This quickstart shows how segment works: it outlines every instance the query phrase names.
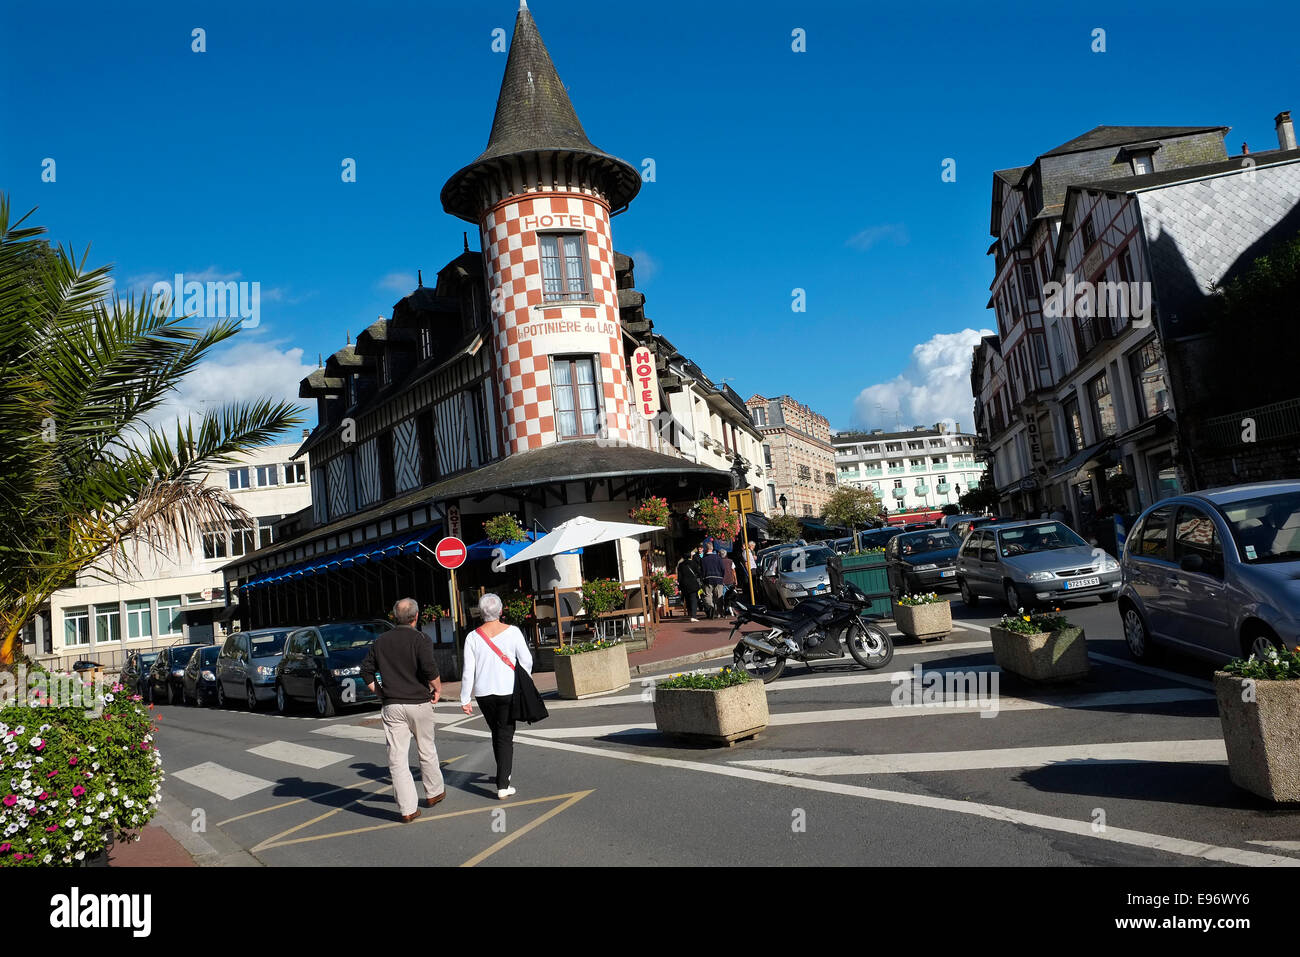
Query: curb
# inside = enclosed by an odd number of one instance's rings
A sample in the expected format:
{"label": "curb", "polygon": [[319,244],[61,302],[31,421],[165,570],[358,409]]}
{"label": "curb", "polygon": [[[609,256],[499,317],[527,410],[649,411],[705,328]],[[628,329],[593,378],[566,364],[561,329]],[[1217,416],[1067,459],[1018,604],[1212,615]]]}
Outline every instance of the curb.
{"label": "curb", "polygon": [[729,656],[735,647],[733,642],[728,645],[699,652],[667,659],[642,663],[631,667],[630,672],[634,677],[656,671],[668,670],[716,658]]}
{"label": "curb", "polygon": [[197,866],[252,866],[261,867],[262,863],[213,825],[204,833],[193,832],[190,818],[178,813],[182,804],[165,793],[155,819],[167,832],[192,858]]}

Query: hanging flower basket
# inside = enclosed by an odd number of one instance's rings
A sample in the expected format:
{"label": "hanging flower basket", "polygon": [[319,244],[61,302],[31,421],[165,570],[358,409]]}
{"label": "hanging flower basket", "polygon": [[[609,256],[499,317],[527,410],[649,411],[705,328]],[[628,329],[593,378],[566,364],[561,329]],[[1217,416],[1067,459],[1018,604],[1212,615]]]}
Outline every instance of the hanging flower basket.
{"label": "hanging flower basket", "polygon": [[502,513],[488,520],[484,525],[484,534],[487,539],[494,544],[512,543],[526,540],[526,535],[516,516],[511,513]]}
{"label": "hanging flower basket", "polygon": [[641,501],[639,505],[629,511],[629,516],[633,521],[641,524],[668,527],[671,514],[666,498],[651,496]]}
{"label": "hanging flower basket", "polygon": [[698,500],[694,505],[695,514],[694,519],[696,526],[715,538],[728,542],[734,541],[740,530],[740,517],[731,510],[728,504],[713,497]]}

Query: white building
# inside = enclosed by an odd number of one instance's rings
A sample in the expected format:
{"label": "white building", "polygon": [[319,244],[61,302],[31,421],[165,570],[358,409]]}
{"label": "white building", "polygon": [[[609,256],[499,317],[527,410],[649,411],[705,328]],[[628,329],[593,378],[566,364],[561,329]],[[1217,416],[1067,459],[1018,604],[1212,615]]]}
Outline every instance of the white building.
{"label": "white building", "polygon": [[957,503],[960,495],[977,486],[985,470],[983,463],[976,461],[974,453],[975,436],[951,430],[942,422],[931,428],[916,426],[909,431],[887,433],[879,429],[868,432],[843,431],[832,436],[838,484],[874,491],[884,507],[891,512],[905,509],[934,508]]}
{"label": "white building", "polygon": [[264,446],[240,457],[237,465],[211,470],[204,484],[222,486],[253,520],[249,526],[232,531],[205,532],[195,546],[178,554],[164,554],[142,547],[131,557],[135,566],[128,581],[116,581],[103,562],[79,576],[76,587],[58,590],[37,616],[31,632],[35,647],[26,649],[32,656],[65,658],[64,665],[79,657],[111,665],[120,664],[128,651],[164,647],[178,640],[209,642],[224,634],[230,623],[218,620],[224,602],[224,581],[219,569],[231,559],[270,545],[275,540],[274,523],[311,506],[307,458],[290,461],[297,445]]}

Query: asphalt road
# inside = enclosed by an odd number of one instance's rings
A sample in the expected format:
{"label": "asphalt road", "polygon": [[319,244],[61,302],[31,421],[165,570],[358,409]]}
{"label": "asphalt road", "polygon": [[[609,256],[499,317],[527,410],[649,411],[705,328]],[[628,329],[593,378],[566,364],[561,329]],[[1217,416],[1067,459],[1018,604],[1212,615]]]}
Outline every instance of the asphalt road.
{"label": "asphalt road", "polygon": [[[793,667],[767,687],[772,722],[760,737],[729,748],[683,747],[654,731],[651,678],[605,698],[553,704],[551,718],[517,737],[513,799],[496,800],[490,744],[480,716],[465,720],[454,704],[441,704],[437,740],[450,796],[412,824],[397,823],[376,707],[330,719],[164,706],[159,742],[166,771],[164,811],[170,821],[203,825],[190,844],[204,863],[327,866],[367,863],[459,865],[719,865],[1300,865],[1300,812],[1276,810],[1230,784],[1207,664],[1176,658],[1154,668],[1135,665],[1127,655],[1115,606],[1083,601],[1067,611],[1087,631],[1093,672],[1077,685],[1044,690],[1004,681],[993,664],[986,629],[1001,613],[988,602],[975,614],[955,600],[956,629],[943,643],[899,644],[894,662],[882,672],[867,672],[847,662]],[[956,689],[944,701],[898,706],[918,664],[924,673],[972,672],[989,695],[955,703]]]}

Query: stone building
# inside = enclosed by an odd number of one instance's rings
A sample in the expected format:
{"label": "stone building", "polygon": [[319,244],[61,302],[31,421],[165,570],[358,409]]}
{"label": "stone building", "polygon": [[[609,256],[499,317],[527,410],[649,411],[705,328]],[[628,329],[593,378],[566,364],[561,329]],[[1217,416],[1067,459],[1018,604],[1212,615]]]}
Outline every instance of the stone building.
{"label": "stone building", "polygon": [[821,517],[826,502],[836,485],[835,455],[828,419],[786,394],[770,399],[757,394],[746,400],[751,419],[763,438],[763,467],[766,471],[766,486],[762,499],[762,508],[770,514],[782,513],[781,499],[785,499],[784,512],[802,518]]}

